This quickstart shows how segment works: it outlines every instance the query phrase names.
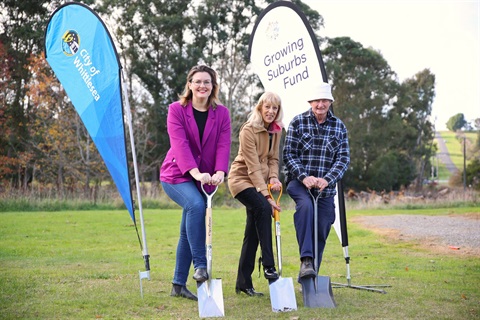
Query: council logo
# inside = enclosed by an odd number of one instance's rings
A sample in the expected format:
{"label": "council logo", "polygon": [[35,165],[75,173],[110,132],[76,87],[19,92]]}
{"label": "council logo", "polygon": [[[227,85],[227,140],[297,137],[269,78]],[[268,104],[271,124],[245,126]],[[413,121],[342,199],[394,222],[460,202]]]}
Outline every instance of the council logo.
{"label": "council logo", "polygon": [[68,56],[72,56],[77,53],[80,47],[80,38],[78,34],[75,30],[68,30],[63,34],[62,39],[62,49],[65,55]]}
{"label": "council logo", "polygon": [[275,40],[278,38],[280,31],[280,26],[278,21],[272,21],[268,23],[266,30],[266,36],[271,40]]}

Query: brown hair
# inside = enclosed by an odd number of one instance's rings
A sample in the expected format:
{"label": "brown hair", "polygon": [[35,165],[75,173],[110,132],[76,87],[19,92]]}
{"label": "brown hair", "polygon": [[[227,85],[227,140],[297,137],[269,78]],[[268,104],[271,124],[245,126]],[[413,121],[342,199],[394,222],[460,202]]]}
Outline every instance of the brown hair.
{"label": "brown hair", "polygon": [[218,98],[219,86],[217,80],[217,75],[215,71],[211,68],[205,65],[198,65],[191,68],[187,76],[185,87],[183,93],[179,95],[181,106],[187,106],[188,102],[192,100],[193,94],[189,87],[189,83],[191,83],[194,75],[198,72],[205,72],[209,74],[211,78],[212,84],[212,90],[210,95],[207,101],[207,106],[211,106],[214,110],[220,102]]}

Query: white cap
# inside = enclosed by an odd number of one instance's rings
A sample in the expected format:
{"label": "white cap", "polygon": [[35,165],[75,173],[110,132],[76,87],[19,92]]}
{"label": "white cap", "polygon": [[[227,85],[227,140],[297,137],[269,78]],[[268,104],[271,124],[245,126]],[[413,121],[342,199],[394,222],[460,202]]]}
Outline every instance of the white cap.
{"label": "white cap", "polygon": [[306,99],[307,101],[311,101],[321,99],[327,99],[332,101],[333,103],[334,99],[331,92],[331,86],[327,83],[321,82],[311,86],[306,92]]}

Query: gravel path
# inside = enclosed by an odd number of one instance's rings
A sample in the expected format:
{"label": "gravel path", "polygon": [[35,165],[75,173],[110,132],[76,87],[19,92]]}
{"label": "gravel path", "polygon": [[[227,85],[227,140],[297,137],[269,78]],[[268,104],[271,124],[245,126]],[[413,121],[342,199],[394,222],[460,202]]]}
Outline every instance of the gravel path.
{"label": "gravel path", "polygon": [[398,240],[417,241],[422,245],[437,251],[456,253],[471,255],[480,256],[480,212],[463,215],[429,216],[421,215],[404,215],[382,216],[368,216],[356,217],[353,221],[362,225],[379,233]]}

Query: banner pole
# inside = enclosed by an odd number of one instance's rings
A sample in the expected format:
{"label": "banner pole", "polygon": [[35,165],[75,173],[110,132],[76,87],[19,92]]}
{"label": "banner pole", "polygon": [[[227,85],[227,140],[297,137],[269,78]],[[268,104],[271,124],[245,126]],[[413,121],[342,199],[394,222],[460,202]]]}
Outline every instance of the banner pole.
{"label": "banner pole", "polygon": [[146,237],[146,233],[144,223],[142,202],[140,186],[136,153],[133,130],[132,118],[129,101],[128,94],[124,81],[125,77],[123,69],[121,69],[121,73],[122,77],[121,85],[124,96],[125,106],[125,113],[127,118],[127,122],[128,126],[131,145],[132,155],[135,177],[135,181],[136,187],[138,204],[142,236],[142,240],[143,246],[142,245],[143,256],[145,264],[145,272],[139,271],[141,296],[143,297],[142,279],[146,279],[150,280],[150,272],[149,257]]}
{"label": "banner pole", "polygon": [[[150,278],[149,256],[146,241],[137,161],[132,128],[132,118],[126,88],[123,84],[123,75],[118,53],[107,27],[98,14],[85,4],[73,1],[67,1],[53,12],[48,21],[44,37],[45,57],[66,92],[105,163],[133,221],[145,262],[146,271],[140,274],[141,278]],[[136,223],[133,193],[129,168],[126,131],[125,125],[126,119],[128,121],[139,205],[143,239],[143,246]],[[125,93],[126,109],[123,102],[122,93]]]}
{"label": "banner pole", "polygon": [[381,289],[376,289],[373,287],[392,287],[388,284],[376,285],[352,285],[351,282],[350,264],[350,259],[348,251],[348,236],[347,229],[346,212],[344,194],[342,180],[337,181],[337,193],[338,199],[339,213],[341,233],[341,239],[346,265],[346,276],[347,284],[332,282],[333,287],[338,288],[344,287],[349,288],[364,290],[374,292],[386,294],[386,291]]}

